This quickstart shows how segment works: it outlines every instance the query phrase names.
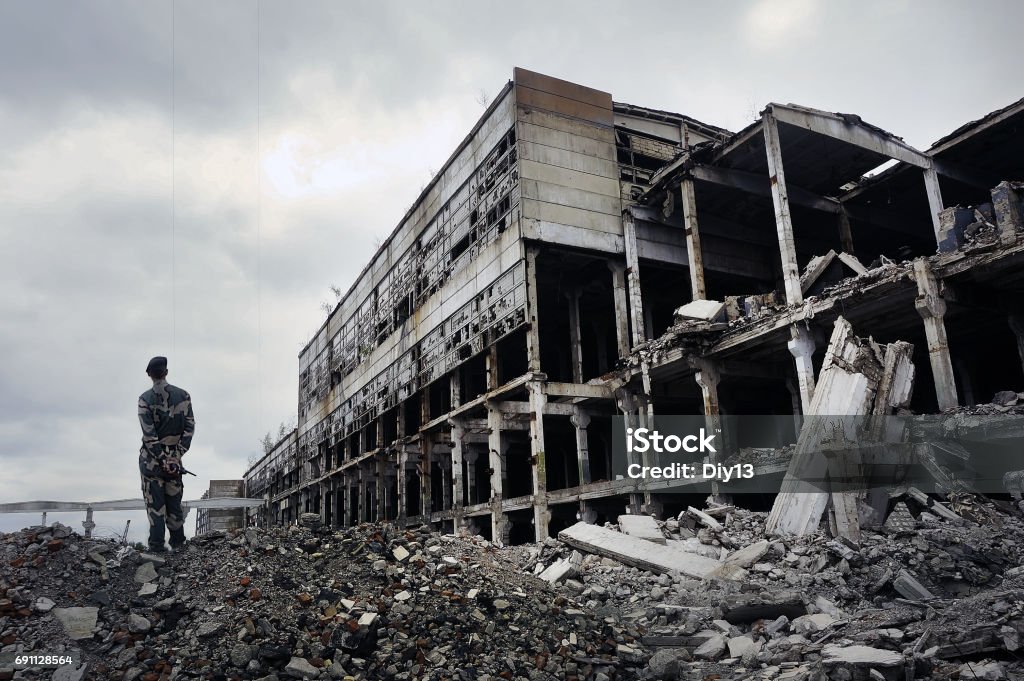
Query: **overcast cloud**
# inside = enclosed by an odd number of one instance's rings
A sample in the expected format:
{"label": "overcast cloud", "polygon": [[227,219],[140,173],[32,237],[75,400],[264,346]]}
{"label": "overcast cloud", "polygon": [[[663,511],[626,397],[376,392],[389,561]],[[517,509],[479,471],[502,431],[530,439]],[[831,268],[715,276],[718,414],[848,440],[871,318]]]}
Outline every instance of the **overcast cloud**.
{"label": "overcast cloud", "polygon": [[[143,369],[151,355],[168,355],[171,380],[193,394],[198,431],[186,464],[200,475],[186,480],[186,499],[199,497],[210,479],[240,478],[263,433],[295,418],[298,352],[320,325],[331,284],[346,288],[482,112],[481,98],[495,96],[517,65],[611,92],[615,100],[675,111],[734,130],[743,126],[769,101],[794,102],[829,110],[855,112],[921,148],[963,123],[1023,96],[1017,72],[1024,7],[1018,3],[880,2],[769,1],[724,3],[523,2],[355,3],[305,1],[27,2],[0,3],[0,425],[0,502],[42,499],[81,501],[139,497],[137,396],[149,386]],[[144,514],[98,514],[100,528],[120,529],[130,517],[138,540],[146,527]],[[38,516],[0,516],[0,531],[38,522]],[[53,515],[80,530],[83,514]]]}

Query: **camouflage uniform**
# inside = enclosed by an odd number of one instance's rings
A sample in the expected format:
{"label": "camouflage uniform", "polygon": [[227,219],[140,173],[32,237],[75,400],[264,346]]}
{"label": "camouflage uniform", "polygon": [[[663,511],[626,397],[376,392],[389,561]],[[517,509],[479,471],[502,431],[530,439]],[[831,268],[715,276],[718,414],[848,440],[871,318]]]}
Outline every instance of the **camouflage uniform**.
{"label": "camouflage uniform", "polygon": [[183,490],[180,469],[177,474],[168,475],[162,465],[169,459],[180,458],[190,447],[194,431],[194,420],[190,396],[185,390],[169,384],[164,380],[154,381],[153,388],[140,395],[138,403],[139,418],[143,434],[139,460],[143,494],[145,499],[150,526],[149,544],[151,549],[163,549],[165,524],[170,533],[170,543],[174,547],[184,544],[184,516],[181,505]]}

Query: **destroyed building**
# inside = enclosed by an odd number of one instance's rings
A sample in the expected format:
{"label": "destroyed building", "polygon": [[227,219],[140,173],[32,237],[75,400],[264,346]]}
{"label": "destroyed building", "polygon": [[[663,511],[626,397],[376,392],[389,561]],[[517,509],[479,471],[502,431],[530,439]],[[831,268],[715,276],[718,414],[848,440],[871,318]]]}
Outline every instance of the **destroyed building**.
{"label": "destroyed building", "polygon": [[655,414],[802,415],[810,408],[836,319],[846,319],[858,335],[886,345],[904,341],[917,375],[907,407],[921,415],[989,401],[998,390],[1024,390],[1024,247],[1021,196],[1024,99],[963,126],[922,152],[853,114],[836,114],[791,104],[769,104],[754,123],[736,134],[679,114],[616,102],[608,93],[519,69],[392,232],[299,357],[298,426],[245,473],[246,496],[267,499],[257,518],[261,524],[292,523],[303,513],[318,513],[325,524],[340,526],[375,520],[428,523],[446,531],[463,525],[505,544],[541,540],[577,522],[614,520],[624,510],[677,513],[687,503],[614,474],[611,455],[613,417],[641,420]]}

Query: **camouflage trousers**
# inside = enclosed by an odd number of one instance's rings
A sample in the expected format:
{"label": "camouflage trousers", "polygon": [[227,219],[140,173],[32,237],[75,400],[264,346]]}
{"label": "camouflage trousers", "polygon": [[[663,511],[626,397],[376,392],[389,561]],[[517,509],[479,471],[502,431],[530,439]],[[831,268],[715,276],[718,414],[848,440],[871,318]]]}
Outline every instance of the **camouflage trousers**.
{"label": "camouflage trousers", "polygon": [[164,545],[165,527],[169,532],[171,546],[179,546],[185,543],[184,524],[184,516],[182,508],[183,484],[180,476],[168,477],[163,473],[160,461],[148,453],[141,452],[139,462],[143,495],[150,527],[149,544],[150,549],[162,549]]}

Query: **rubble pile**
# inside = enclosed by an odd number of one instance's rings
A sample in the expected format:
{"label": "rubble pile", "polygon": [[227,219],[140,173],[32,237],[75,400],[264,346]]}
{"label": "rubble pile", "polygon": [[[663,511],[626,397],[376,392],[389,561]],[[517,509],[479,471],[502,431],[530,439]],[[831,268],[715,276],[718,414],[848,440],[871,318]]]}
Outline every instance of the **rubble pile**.
{"label": "rubble pile", "polygon": [[[509,555],[483,539],[439,535],[424,529],[399,530],[388,525],[336,530],[314,526],[244,531],[235,535],[211,534],[196,539],[181,553],[157,556],[121,550],[117,542],[82,538],[63,526],[33,528],[0,537],[0,637],[3,652],[79,652],[87,667],[61,669],[62,677],[156,681],[185,678],[222,679],[593,679],[597,681],[639,677],[646,657],[637,641],[640,633],[631,623],[602,619],[557,589],[507,563]],[[50,671],[14,670],[0,666],[0,678],[48,678]]]}
{"label": "rubble pile", "polygon": [[[700,578],[673,570],[642,569],[552,538],[538,545],[499,548],[484,539],[376,524],[338,530],[319,526],[316,516],[304,516],[305,526],[204,535],[192,541],[184,552],[163,556],[140,554],[111,540],[81,538],[65,526],[35,527],[0,537],[0,652],[77,652],[85,665],[59,669],[57,679],[396,679],[806,679],[1021,678],[1024,664],[1018,660],[1024,628],[1024,519],[1016,506],[983,498],[938,500],[911,488],[893,497],[882,526],[863,530],[858,547],[830,537],[825,531],[800,537],[765,537],[765,514],[727,505],[688,509],[664,521],[635,516],[598,532],[624,531],[662,550],[682,551],[715,568]],[[0,668],[0,678],[46,678],[50,671]]]}
{"label": "rubble pile", "polygon": [[722,559],[724,568],[703,579],[644,571],[598,555],[585,555],[555,540],[525,551],[524,568],[543,575],[548,566],[568,562],[573,568],[557,581],[564,594],[609,620],[629,622],[644,632],[639,641],[652,653],[643,678],[795,679],[918,678],[1024,678],[1024,666],[1019,659],[1024,620],[1024,565],[1024,519],[1002,511],[1010,506],[974,499],[980,522],[954,518],[950,507],[905,495],[895,498],[885,525],[876,531],[865,530],[861,545],[854,549],[822,532],[802,537],[764,538],[765,514],[730,507],[707,509],[719,517],[720,530],[715,531],[686,512],[659,525],[667,541],[709,557]]}

